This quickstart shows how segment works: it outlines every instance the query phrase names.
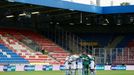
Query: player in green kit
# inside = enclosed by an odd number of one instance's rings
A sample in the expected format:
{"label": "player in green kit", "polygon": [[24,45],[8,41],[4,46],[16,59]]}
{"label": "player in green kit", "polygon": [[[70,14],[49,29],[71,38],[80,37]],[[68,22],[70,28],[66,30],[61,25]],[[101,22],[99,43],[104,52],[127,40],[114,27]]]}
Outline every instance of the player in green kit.
{"label": "player in green kit", "polygon": [[89,64],[90,62],[89,63],[90,59],[89,56],[88,56],[86,51],[84,51],[80,57],[81,58],[83,62],[83,66],[82,75],[88,75]]}

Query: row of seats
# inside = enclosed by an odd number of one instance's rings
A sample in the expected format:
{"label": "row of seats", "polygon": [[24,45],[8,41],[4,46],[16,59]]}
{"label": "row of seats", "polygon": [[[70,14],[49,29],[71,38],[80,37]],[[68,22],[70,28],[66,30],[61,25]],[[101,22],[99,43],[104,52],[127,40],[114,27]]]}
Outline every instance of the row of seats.
{"label": "row of seats", "polygon": [[[65,58],[68,54],[68,52],[66,52],[60,47],[50,40],[34,32],[29,32],[31,31],[28,32],[24,32],[26,33],[22,32],[20,33],[27,37],[35,41],[41,46],[42,50],[47,50],[48,51],[50,56],[51,56],[61,63],[63,63],[65,59]],[[53,53],[59,54],[57,55],[53,55]],[[65,56],[64,56],[61,54],[65,54]],[[57,57],[59,58],[61,59],[57,59]],[[62,62],[61,60],[62,58]],[[29,33],[29,34],[28,35],[28,33]],[[63,59],[64,59],[64,60],[63,61]]]}
{"label": "row of seats", "polygon": [[[35,60],[41,59],[39,58],[43,59],[39,56],[37,55],[39,54],[33,53],[31,52],[26,49],[25,50],[25,46],[17,42],[20,42],[17,40],[22,40],[23,38],[22,36],[26,37],[36,42],[40,45],[42,50],[47,50],[49,54],[51,57],[47,56],[48,59],[46,61],[51,59],[53,61],[56,63],[62,62],[61,61],[61,59],[66,59],[64,58],[67,56],[68,52],[65,52],[62,48],[57,45],[52,41],[44,37],[37,33],[30,31],[25,30],[27,31],[25,31],[21,30],[23,31],[9,29],[7,30],[0,30],[1,35],[7,38],[5,40],[6,44],[5,45],[9,47],[11,48],[9,49],[11,49],[22,57],[30,61],[33,61],[33,59],[28,59],[33,55],[37,56],[35,58]],[[55,53],[59,54],[58,55],[54,55],[50,53],[52,52]],[[63,53],[67,54],[64,56],[62,56]],[[57,57],[60,58],[60,59],[57,59]],[[45,62],[45,60],[42,61]],[[44,59],[46,59],[45,57]],[[51,63],[53,63],[52,61]],[[10,37],[11,36],[13,37]],[[52,57],[54,58],[51,58]]]}
{"label": "row of seats", "polygon": [[[18,63],[21,64],[19,63],[24,64],[30,63],[29,62],[15,53],[6,47],[4,45],[0,44],[0,64],[10,64]],[[10,56],[10,57],[9,58],[9,56]]]}
{"label": "row of seats", "polygon": [[134,49],[132,48],[126,48],[124,51],[123,49],[121,53],[120,51],[113,62],[113,64],[126,64],[130,65],[134,64]]}
{"label": "row of seats", "polygon": [[[7,46],[11,49],[12,49],[12,51],[15,52],[23,58],[27,60],[29,61],[27,62],[34,63],[40,63],[38,62],[45,63],[49,63],[47,62],[51,63],[49,62],[59,64],[59,62],[58,62],[47,55],[43,55],[42,53],[38,52],[33,52],[29,51],[27,47],[23,44],[22,44],[17,40],[20,40],[16,38],[19,36],[23,36],[19,34],[16,34],[15,35],[17,35],[17,37],[12,36],[14,37],[9,37],[11,36],[12,33],[13,36],[14,34],[15,33],[11,31],[9,33],[11,33],[9,34],[8,33],[7,31],[6,33],[8,34],[6,35],[4,35],[6,34],[2,35],[4,42],[6,45]],[[12,54],[13,55],[13,53],[11,53],[11,50],[8,54]],[[7,35],[10,35],[10,36],[7,36]],[[52,61],[49,61],[50,60]]]}

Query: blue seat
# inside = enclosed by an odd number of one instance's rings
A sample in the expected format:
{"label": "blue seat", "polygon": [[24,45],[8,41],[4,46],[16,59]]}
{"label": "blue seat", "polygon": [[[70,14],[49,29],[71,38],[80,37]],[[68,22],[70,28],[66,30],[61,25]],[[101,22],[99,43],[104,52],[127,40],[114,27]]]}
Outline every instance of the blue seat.
{"label": "blue seat", "polygon": [[11,55],[11,58],[8,58],[5,54],[4,56],[2,52],[0,52],[0,64],[21,64],[19,63],[23,64],[24,62],[24,64],[29,63],[28,60],[26,60],[11,50],[6,47],[2,44],[0,44],[0,49],[2,49],[2,51],[8,53],[6,54]]}

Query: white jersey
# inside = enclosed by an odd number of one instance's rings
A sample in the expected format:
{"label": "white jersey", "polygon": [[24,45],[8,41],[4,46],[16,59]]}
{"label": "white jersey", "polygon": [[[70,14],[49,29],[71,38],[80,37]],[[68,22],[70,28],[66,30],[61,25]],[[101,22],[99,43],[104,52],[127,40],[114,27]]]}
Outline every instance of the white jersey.
{"label": "white jersey", "polygon": [[90,62],[90,66],[89,64],[90,68],[91,69],[95,69],[95,63],[94,59],[92,55],[88,55],[90,59],[92,59]]}
{"label": "white jersey", "polygon": [[76,69],[77,67],[77,63],[76,65],[77,59],[80,57],[77,55],[72,55],[71,58],[72,62],[71,67],[71,69]]}
{"label": "white jersey", "polygon": [[83,61],[80,57],[77,61],[77,67],[78,69],[82,69],[83,67]]}
{"label": "white jersey", "polygon": [[95,62],[92,60],[90,64],[90,69],[95,69]]}
{"label": "white jersey", "polygon": [[72,56],[67,56],[65,62],[65,69],[76,69],[77,65],[76,66],[76,61],[78,57],[77,55],[70,55]]}
{"label": "white jersey", "polygon": [[92,55],[88,55],[89,58],[92,58]]}
{"label": "white jersey", "polygon": [[70,56],[67,56],[65,60],[65,64],[63,65],[65,65],[65,69],[69,69],[70,65],[68,63],[71,61]]}

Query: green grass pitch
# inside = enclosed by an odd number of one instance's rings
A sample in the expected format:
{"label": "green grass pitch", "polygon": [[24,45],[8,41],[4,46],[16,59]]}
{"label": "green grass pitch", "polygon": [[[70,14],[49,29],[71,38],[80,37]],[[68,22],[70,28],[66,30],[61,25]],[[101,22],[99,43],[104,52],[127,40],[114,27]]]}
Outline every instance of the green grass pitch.
{"label": "green grass pitch", "polygon": [[[22,72],[0,72],[0,75],[65,75],[64,71],[30,71],[28,72],[24,71]],[[97,74],[95,75],[134,75],[134,71],[97,71]]]}

